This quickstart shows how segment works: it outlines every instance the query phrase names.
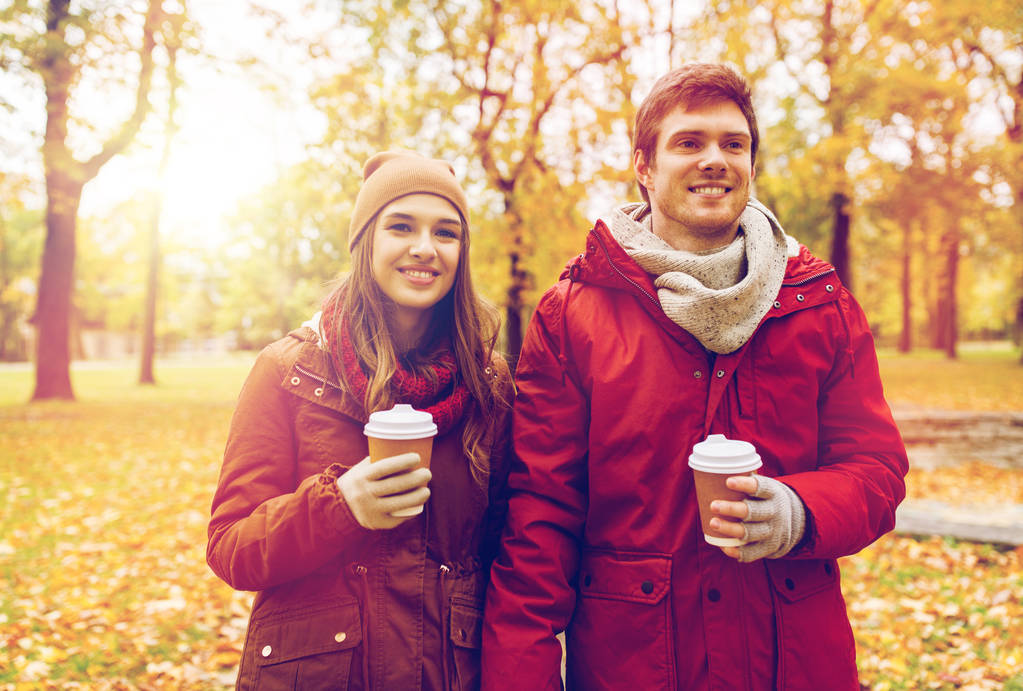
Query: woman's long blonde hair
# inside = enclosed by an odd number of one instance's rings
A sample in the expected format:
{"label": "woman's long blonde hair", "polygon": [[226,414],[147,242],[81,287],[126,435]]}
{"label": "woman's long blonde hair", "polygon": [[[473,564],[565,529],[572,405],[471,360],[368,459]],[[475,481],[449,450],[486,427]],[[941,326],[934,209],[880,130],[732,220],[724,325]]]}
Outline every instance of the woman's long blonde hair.
{"label": "woman's long blonde hair", "polygon": [[[395,403],[390,382],[396,371],[399,358],[410,371],[419,376],[435,377],[429,366],[449,343],[457,365],[456,382],[461,379],[475,402],[466,411],[462,436],[463,449],[470,462],[473,475],[477,482],[488,474],[490,436],[503,408],[510,406],[491,371],[490,365],[500,328],[500,317],[496,308],[475,293],[469,268],[469,227],[463,218],[461,245],[453,288],[431,309],[430,324],[420,344],[408,353],[401,354],[396,350],[387,315],[394,306],[378,286],[372,271],[372,245],[380,214],[378,213],[352,249],[352,269],[326,299],[323,308],[345,317],[335,320],[338,329],[347,326],[358,360],[369,381],[363,403],[367,414],[392,407]],[[341,342],[336,333],[327,340],[334,343]]]}

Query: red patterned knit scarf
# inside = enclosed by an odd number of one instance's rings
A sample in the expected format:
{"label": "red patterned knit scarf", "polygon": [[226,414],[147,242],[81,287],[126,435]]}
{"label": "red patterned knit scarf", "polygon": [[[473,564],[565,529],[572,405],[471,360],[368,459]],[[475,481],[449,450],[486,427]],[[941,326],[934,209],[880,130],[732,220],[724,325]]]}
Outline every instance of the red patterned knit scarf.
{"label": "red patterned knit scarf", "polygon": [[[440,436],[452,429],[463,418],[470,396],[469,391],[461,381],[456,382],[457,363],[450,351],[446,349],[431,366],[437,382],[407,371],[400,363],[390,382],[394,403],[406,403],[432,414]],[[338,310],[330,310],[326,304],[321,317],[321,329],[335,368],[342,376],[356,398],[364,403],[369,381],[360,365],[345,321],[341,317],[341,329],[338,328]]]}

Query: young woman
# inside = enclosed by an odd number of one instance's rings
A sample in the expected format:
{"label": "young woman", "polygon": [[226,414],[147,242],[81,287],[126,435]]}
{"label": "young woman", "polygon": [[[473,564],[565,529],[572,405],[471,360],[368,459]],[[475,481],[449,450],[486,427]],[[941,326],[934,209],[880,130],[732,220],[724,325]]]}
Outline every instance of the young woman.
{"label": "young woman", "polygon": [[[498,325],[495,311],[476,296],[470,279],[467,201],[448,164],[406,152],[382,152],[368,160],[348,231],[353,270],[326,300],[316,329],[304,326],[263,350],[243,387],[231,427],[209,527],[208,563],[217,575],[236,589],[256,591],[238,677],[239,689],[463,689],[478,687],[482,604],[488,571],[504,517],[496,499],[502,494],[513,384],[504,360],[493,351]],[[369,463],[363,428],[369,414],[400,403],[431,412],[437,428],[430,469],[420,468],[418,454],[403,454]],[[422,513],[409,518],[393,514],[426,503]]]}

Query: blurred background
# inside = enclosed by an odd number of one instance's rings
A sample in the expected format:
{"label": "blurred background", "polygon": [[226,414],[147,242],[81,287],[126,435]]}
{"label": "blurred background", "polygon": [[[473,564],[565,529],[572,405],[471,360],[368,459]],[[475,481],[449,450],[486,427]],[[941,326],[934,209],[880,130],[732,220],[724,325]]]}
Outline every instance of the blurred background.
{"label": "blurred background", "polygon": [[630,141],[634,110],[659,75],[688,61],[731,61],[752,83],[762,132],[755,194],[776,212],[788,232],[832,263],[863,304],[882,347],[936,349],[953,359],[964,341],[1018,343],[1023,312],[1023,6],[1015,0],[837,0],[697,1],[657,0],[378,0],[368,1],[0,0],[0,361],[36,362],[35,398],[71,398],[70,361],[137,358],[142,381],[154,379],[152,359],[259,348],[306,320],[349,260],[343,241],[364,160],[380,148],[405,147],[452,161],[472,203],[473,273],[482,292],[505,311],[504,349],[515,356],[532,307],[581,244],[595,217],[621,201],[638,199],[631,170]]}
{"label": "blurred background", "polygon": [[730,61],[750,79],[762,134],[754,193],[777,213],[787,231],[835,266],[863,305],[879,342],[882,379],[913,466],[894,532],[842,562],[844,593],[855,632],[862,689],[1023,689],[1023,372],[1019,348],[1023,307],[1023,4],[1016,0],[203,0],[0,0],[0,689],[232,689],[252,598],[219,582],[204,564],[208,511],[235,398],[258,349],[304,322],[349,263],[344,240],[364,161],[377,150],[400,146],[451,160],[470,197],[476,286],[505,313],[501,347],[514,357],[534,304],[582,244],[594,220],[620,202],[639,199],[629,161],[633,113],[658,76],[688,61]]}

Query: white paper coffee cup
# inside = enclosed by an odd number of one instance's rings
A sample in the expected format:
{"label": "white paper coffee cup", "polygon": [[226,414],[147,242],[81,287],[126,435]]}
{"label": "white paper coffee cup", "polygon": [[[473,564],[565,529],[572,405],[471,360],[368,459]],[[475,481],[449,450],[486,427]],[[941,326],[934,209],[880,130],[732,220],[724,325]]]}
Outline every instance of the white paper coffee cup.
{"label": "white paper coffee cup", "polygon": [[710,503],[715,500],[742,501],[748,495],[728,488],[725,483],[728,477],[739,475],[751,475],[762,466],[762,461],[753,444],[739,440],[732,440],[720,434],[713,434],[695,445],[687,463],[693,470],[702,527],[705,539],[709,544],[720,546],[738,546],[745,544],[744,540],[724,535],[714,530],[709,523],[715,515],[719,520],[734,521],[738,519],[717,515],[710,510]]}
{"label": "white paper coffee cup", "polygon": [[[364,434],[367,438],[371,462],[403,453],[416,452],[420,457],[420,467],[429,468],[432,454],[432,444],[438,430],[432,416],[429,412],[418,410],[407,404],[397,404],[389,410],[373,412],[364,428]],[[423,505],[393,512],[392,515],[401,517],[419,515],[423,510]]]}

